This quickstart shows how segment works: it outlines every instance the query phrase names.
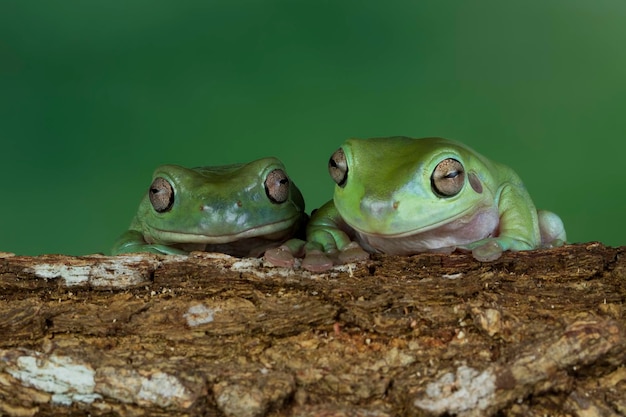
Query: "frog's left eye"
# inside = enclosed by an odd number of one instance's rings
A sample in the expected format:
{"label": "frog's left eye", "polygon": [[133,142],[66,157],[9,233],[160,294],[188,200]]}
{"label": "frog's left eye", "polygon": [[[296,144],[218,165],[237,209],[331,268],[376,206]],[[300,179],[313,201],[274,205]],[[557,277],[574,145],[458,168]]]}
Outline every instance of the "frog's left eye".
{"label": "frog's left eye", "polygon": [[329,173],[333,179],[340,187],[344,187],[346,183],[348,176],[348,167],[346,157],[343,149],[339,148],[330,158],[328,164]]}
{"label": "frog's left eye", "polygon": [[434,191],[441,196],[446,197],[450,197],[459,193],[463,187],[465,180],[465,171],[463,166],[457,159],[449,158],[439,162],[431,176],[431,185]]}
{"label": "frog's left eye", "polygon": [[149,189],[149,198],[152,205],[156,212],[161,213],[170,210],[174,202],[174,191],[172,185],[165,179],[161,177],[156,177],[153,181]]}
{"label": "frog's left eye", "polygon": [[285,172],[279,168],[270,172],[266,178],[265,183],[265,190],[268,197],[272,202],[278,204],[283,203],[289,199],[290,181]]}

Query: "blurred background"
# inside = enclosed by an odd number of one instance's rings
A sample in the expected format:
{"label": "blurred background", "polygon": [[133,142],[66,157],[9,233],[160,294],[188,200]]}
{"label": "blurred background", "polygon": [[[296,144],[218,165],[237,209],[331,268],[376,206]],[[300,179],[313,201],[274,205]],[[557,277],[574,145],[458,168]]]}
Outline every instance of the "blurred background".
{"label": "blurred background", "polygon": [[156,166],[165,162],[193,166],[241,162],[272,155],[281,158],[307,199],[308,212],[332,197],[333,184],[327,172],[327,158],[348,137],[409,136],[441,136],[462,141],[490,158],[511,166],[523,179],[537,206],[557,212],[564,220],[570,242],[601,241],[612,246],[625,245],[626,166],[626,2],[622,0],[433,1],[311,0],[210,0],[177,2],[160,0],[35,2],[4,0],[0,6],[0,200],[0,250],[29,255],[45,253],[84,254],[109,251],[112,243],[128,226]]}

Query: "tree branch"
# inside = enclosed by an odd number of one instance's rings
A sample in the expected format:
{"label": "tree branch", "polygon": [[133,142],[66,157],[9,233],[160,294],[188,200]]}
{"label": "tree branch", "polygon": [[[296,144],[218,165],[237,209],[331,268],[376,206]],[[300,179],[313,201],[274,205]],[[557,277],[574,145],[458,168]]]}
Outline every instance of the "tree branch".
{"label": "tree branch", "polygon": [[510,416],[556,414],[585,415],[626,414],[626,344],[624,302],[626,295],[626,248],[609,248],[595,242],[540,251],[506,253],[494,263],[479,263],[466,254],[424,254],[411,257],[374,256],[372,260],[319,274],[266,266],[258,259],[238,259],[216,254],[197,253],[187,256],[130,255],[114,257],[49,255],[34,257],[0,256],[0,414],[20,416],[93,415],[106,414],[172,416],[282,416],[501,415]]}

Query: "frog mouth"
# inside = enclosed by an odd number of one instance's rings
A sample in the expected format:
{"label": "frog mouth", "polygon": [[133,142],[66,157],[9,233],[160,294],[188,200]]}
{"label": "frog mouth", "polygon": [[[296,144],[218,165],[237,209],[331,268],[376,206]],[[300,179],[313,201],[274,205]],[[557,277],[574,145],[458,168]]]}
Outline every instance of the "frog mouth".
{"label": "frog mouth", "polygon": [[476,209],[475,207],[469,207],[453,216],[445,218],[425,226],[423,226],[397,232],[389,233],[379,231],[375,231],[371,229],[365,230],[365,229],[354,225],[350,225],[355,231],[362,235],[376,237],[392,239],[409,237],[441,228],[451,223],[464,218],[467,218],[467,223],[469,223],[473,217],[481,211],[477,210],[474,214],[467,214]]}
{"label": "frog mouth", "polygon": [[292,231],[296,229],[299,215],[286,219],[271,223],[264,224],[261,226],[253,227],[233,233],[227,234],[213,235],[204,233],[180,231],[165,230],[149,226],[147,226],[148,234],[157,242],[166,243],[179,243],[220,244],[229,243],[245,239],[262,237],[271,240],[278,240],[283,238]]}

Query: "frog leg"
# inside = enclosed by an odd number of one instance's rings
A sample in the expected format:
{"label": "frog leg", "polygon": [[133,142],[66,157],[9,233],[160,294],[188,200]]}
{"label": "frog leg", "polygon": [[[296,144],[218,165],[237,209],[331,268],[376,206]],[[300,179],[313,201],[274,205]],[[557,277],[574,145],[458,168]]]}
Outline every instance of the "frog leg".
{"label": "frog leg", "polygon": [[342,265],[348,263],[361,261],[369,259],[369,255],[356,241],[351,241],[339,250],[322,251],[318,244],[308,242],[305,248],[305,256],[302,263],[303,268],[312,272],[323,272],[330,269],[335,265]]}
{"label": "frog leg", "polygon": [[110,252],[114,255],[129,253],[146,252],[158,254],[181,254],[185,255],[189,253],[183,250],[160,244],[153,244],[147,243],[144,239],[143,234],[135,230],[129,230],[119,237]]}
{"label": "frog leg", "polygon": [[295,258],[304,258],[302,264],[303,268],[315,272],[321,272],[330,269],[334,264],[332,260],[328,255],[330,252],[339,252],[336,250],[325,253],[321,245],[315,242],[306,242],[299,239],[291,239],[277,247],[266,250],[263,256],[264,260],[268,262],[274,266],[292,268],[295,264]]}
{"label": "frog leg", "polygon": [[562,246],[566,241],[566,234],[563,222],[559,216],[552,212],[544,210],[538,210],[538,219],[541,237],[541,247],[546,248]]}
{"label": "frog leg", "polygon": [[540,245],[541,241],[537,211],[534,206],[526,190],[521,186],[507,184],[501,190],[498,201],[499,218],[499,231],[498,236],[484,239],[472,243],[463,247],[472,250],[473,257],[479,261],[488,262],[498,259],[505,250],[517,251],[534,249]]}
{"label": "frog leg", "polygon": [[305,246],[305,256],[302,263],[302,267],[307,270],[315,272],[321,272],[330,269],[334,265],[347,263],[367,259],[369,258],[369,254],[362,249],[358,243],[353,241],[348,234],[351,230],[343,221],[331,200],[311,215],[311,220],[307,227],[307,243]]}

